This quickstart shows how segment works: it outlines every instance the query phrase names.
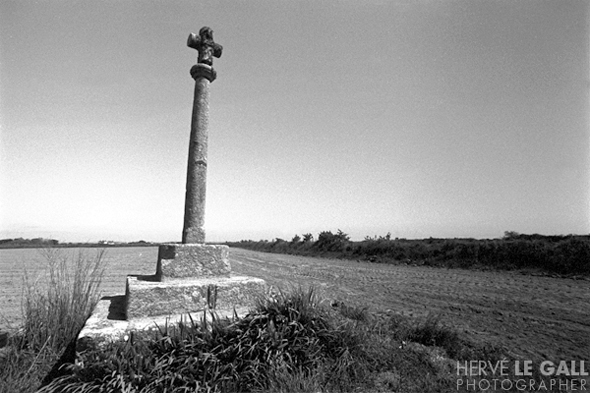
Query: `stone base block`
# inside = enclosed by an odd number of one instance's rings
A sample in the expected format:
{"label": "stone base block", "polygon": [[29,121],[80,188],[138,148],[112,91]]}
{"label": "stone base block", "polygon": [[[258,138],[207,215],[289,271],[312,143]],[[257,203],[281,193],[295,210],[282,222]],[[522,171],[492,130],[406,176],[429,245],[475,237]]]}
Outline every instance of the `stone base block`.
{"label": "stone base block", "polygon": [[[127,321],[124,317],[124,311],[125,295],[118,296],[110,296],[102,298],[98,303],[89,319],[86,322],[78,337],[78,344],[82,344],[76,350],[83,350],[88,343],[94,342],[98,344],[109,342],[125,338],[125,336],[129,336],[131,332],[138,331],[156,330],[160,327],[176,325],[182,321],[186,322],[190,320],[187,314],[165,315],[149,317],[133,318]],[[216,310],[213,315],[209,312],[195,314],[191,313],[191,317],[193,321],[199,324],[203,324],[205,318],[208,323],[212,322],[213,316],[218,319],[221,318],[233,318],[236,313],[238,317],[244,317],[249,311],[250,307],[236,307],[235,309],[229,310]]]}
{"label": "stone base block", "polygon": [[143,280],[133,276],[128,276],[127,281],[126,299],[127,303],[127,319],[164,315],[170,315],[197,312],[208,310],[229,310],[252,306],[256,297],[264,294],[266,287],[265,281],[258,278],[238,276],[230,277],[213,277],[193,279],[170,279],[163,282]]}
{"label": "stone base block", "polygon": [[159,249],[156,275],[163,281],[170,279],[181,278],[195,278],[229,276],[231,269],[228,257],[229,253],[229,247],[221,245],[193,244],[168,244],[166,245],[161,245]]}

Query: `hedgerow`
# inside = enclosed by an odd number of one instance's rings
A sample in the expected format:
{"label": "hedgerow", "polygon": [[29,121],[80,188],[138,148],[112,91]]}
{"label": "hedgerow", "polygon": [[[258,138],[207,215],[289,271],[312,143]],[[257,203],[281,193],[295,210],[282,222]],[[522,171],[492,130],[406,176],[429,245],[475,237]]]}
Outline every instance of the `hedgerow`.
{"label": "hedgerow", "polygon": [[510,231],[501,239],[438,239],[434,238],[424,239],[392,239],[390,235],[371,238],[367,237],[362,241],[351,241],[348,235],[338,229],[337,233],[326,231],[320,232],[316,241],[310,234],[304,235],[305,242],[297,234],[290,242],[281,239],[256,241],[246,240],[225,243],[231,246],[260,251],[299,255],[361,260],[379,263],[400,263],[450,267],[504,269],[532,269],[564,275],[590,274],[590,236],[569,235],[563,236],[520,235]]}

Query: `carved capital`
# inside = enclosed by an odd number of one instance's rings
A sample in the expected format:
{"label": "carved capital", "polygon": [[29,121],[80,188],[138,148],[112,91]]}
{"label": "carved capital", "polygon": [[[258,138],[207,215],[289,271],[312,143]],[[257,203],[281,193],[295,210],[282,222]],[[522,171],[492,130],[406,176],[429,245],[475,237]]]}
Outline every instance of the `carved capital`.
{"label": "carved capital", "polygon": [[191,68],[190,74],[196,82],[197,78],[203,77],[209,80],[209,82],[213,82],[216,78],[216,71],[210,66],[206,64],[202,63],[198,63]]}

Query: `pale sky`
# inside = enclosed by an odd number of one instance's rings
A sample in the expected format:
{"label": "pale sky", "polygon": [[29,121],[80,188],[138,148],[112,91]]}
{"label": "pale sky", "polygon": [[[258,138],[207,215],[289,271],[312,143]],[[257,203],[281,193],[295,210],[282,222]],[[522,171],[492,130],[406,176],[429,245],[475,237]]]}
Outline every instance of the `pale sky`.
{"label": "pale sky", "polygon": [[555,0],[475,0],[155,1],[108,0],[104,1],[1,1],[0,5],[0,237],[49,237],[64,241],[118,240],[180,241],[182,230],[187,159],[194,83],[189,73],[198,53],[185,45],[189,33],[209,25],[224,54],[213,62],[219,78],[210,85],[210,118],[206,225],[208,241],[285,238],[304,233],[341,229],[355,240],[376,235],[411,238],[438,237],[497,238],[507,231],[548,234],[590,233],[589,44],[589,1]]}

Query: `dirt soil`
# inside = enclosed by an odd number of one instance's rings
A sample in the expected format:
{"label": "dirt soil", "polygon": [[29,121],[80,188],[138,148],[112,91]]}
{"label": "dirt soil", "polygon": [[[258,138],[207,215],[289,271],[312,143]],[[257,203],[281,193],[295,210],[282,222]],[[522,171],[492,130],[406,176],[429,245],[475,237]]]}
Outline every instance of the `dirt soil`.
{"label": "dirt soil", "polygon": [[443,322],[456,328],[472,341],[492,343],[504,347],[509,354],[523,359],[544,360],[590,360],[590,281],[586,279],[569,279],[526,275],[515,272],[500,272],[437,268],[420,266],[390,265],[352,261],[272,254],[232,248],[229,254],[233,273],[264,278],[270,284],[285,288],[292,284],[313,285],[321,289],[328,301],[343,301],[353,305],[368,305],[373,313],[398,313],[420,317],[433,313],[441,316]]}

